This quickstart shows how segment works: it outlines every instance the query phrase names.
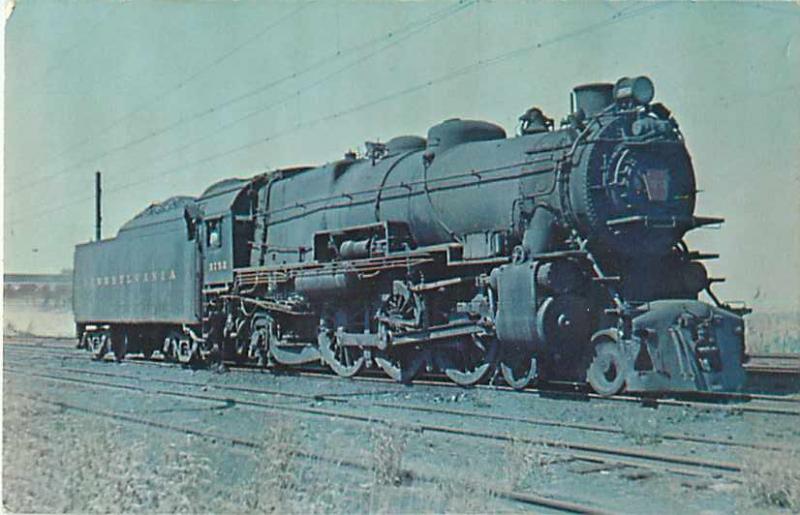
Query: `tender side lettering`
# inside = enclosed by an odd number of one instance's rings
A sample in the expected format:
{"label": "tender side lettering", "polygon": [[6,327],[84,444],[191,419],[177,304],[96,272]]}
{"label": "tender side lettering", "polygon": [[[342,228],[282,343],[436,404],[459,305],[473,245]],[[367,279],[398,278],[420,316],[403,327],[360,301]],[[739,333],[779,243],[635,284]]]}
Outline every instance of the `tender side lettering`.
{"label": "tender side lettering", "polygon": [[87,278],[85,282],[87,286],[92,287],[124,286],[141,282],[167,282],[177,280],[177,275],[175,269],[164,269],[133,273],[125,273],[103,276],[98,276]]}

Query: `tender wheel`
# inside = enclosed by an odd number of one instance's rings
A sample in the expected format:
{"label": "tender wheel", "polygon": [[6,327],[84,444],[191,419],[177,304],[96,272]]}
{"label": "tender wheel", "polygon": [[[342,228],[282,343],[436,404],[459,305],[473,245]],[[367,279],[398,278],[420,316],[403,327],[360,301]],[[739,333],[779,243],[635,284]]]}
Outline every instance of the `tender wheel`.
{"label": "tender wheel", "polygon": [[85,349],[89,348],[89,333],[84,331],[79,339],[76,345],[76,349]]}
{"label": "tender wheel", "polygon": [[109,337],[107,333],[103,332],[104,333],[97,333],[92,335],[88,338],[91,352],[92,352],[92,359],[99,360],[103,359],[108,351]]}
{"label": "tender wheel", "polygon": [[427,364],[428,360],[428,353],[424,350],[412,348],[396,348],[381,353],[375,357],[375,361],[388,376],[396,381],[406,384],[411,382]]}
{"label": "tender wheel", "polygon": [[453,345],[438,350],[436,356],[437,365],[446,376],[454,382],[462,386],[471,386],[481,381],[490,373],[494,371],[498,355],[499,343],[495,337],[474,335],[463,338]]}
{"label": "tender wheel", "polygon": [[328,366],[338,375],[344,377],[352,377],[362,370],[366,362],[363,349],[353,346],[340,345],[337,336],[330,331],[324,330],[319,333],[318,339],[319,351]]}
{"label": "tender wheel", "polygon": [[627,362],[621,348],[616,342],[608,341],[603,341],[595,346],[595,355],[587,371],[587,378],[590,385],[595,392],[603,396],[610,396],[619,393],[625,386],[627,371]]}
{"label": "tender wheel", "polygon": [[522,390],[538,380],[539,373],[537,359],[527,353],[521,355],[519,354],[514,357],[504,357],[500,367],[501,374],[507,385],[517,390]]}
{"label": "tender wheel", "polygon": [[127,353],[128,343],[128,337],[127,333],[120,333],[113,336],[111,343],[111,349],[114,355],[116,361],[123,361]]}
{"label": "tender wheel", "polygon": [[149,360],[151,359],[154,351],[155,350],[153,346],[150,342],[146,341],[142,343],[142,352],[144,359]]}
{"label": "tender wheel", "polygon": [[165,361],[170,362],[175,362],[177,359],[177,354],[179,342],[180,335],[175,332],[171,332],[165,337],[161,351]]}
{"label": "tender wheel", "polygon": [[194,363],[198,360],[199,350],[197,342],[187,337],[182,335],[178,340],[176,352],[177,361],[183,364],[190,364]]}

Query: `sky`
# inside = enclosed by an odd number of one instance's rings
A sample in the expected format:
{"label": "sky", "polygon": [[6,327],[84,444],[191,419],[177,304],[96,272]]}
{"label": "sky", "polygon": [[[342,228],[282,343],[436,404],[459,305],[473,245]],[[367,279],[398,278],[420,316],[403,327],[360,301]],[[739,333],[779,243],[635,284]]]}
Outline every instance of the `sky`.
{"label": "sky", "polygon": [[74,244],[91,240],[94,233],[94,171],[103,172],[103,237],[111,237],[124,222],[151,203],[179,194],[198,195],[211,183],[230,176],[249,176],[272,168],[332,161],[369,140],[385,141],[398,134],[425,134],[430,126],[451,117],[486,119],[500,124],[513,134],[518,116],[534,104],[558,121],[567,114],[572,86],[644,74],[653,78],[657,100],[666,104],[678,119],[694,162],[699,187],[698,214],[725,217],[722,228],[694,230],[687,239],[692,247],[722,255],[708,265],[713,276],[728,278],[714,289],[724,299],[741,300],[756,308],[800,310],[800,2],[759,3],[471,1],[288,2],[143,0],[138,2],[17,0],[5,31],[4,271],[8,272],[55,272],[71,267]]}

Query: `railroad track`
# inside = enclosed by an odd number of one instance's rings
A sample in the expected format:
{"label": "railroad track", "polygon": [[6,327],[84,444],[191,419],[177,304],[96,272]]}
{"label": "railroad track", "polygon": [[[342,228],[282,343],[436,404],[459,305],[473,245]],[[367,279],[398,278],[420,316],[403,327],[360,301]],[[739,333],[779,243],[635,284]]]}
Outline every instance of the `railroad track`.
{"label": "railroad track", "polygon": [[[254,440],[201,430],[196,428],[173,424],[117,412],[87,407],[71,403],[49,399],[39,395],[19,394],[20,397],[33,401],[69,410],[122,422],[198,437],[214,442],[224,442],[253,449],[264,449],[264,445]],[[457,481],[458,484],[474,491],[480,488],[495,496],[529,506],[548,509],[559,512],[593,515],[602,515],[613,513],[585,503],[563,500],[532,493],[510,490],[497,486],[461,481]],[[344,458],[307,451],[294,451],[296,456],[303,459],[324,462],[368,472],[370,468],[362,463]],[[431,483],[441,483],[445,481],[453,481],[453,479],[407,470],[401,470],[399,475]]]}
{"label": "railroad track", "polygon": [[[495,413],[486,413],[480,410],[463,410],[415,404],[376,401],[362,402],[353,401],[352,397],[373,396],[375,392],[360,392],[340,394],[307,394],[273,389],[248,387],[172,379],[154,378],[148,377],[147,382],[182,386],[192,388],[199,388],[306,400],[312,402],[321,402],[347,404],[362,407],[374,407],[453,416],[468,418],[510,422],[527,425],[571,429],[599,433],[624,435],[625,431],[617,427],[540,418],[504,415]],[[669,433],[660,433],[659,437],[664,440],[728,447],[735,447],[782,452],[792,452],[791,448],[779,446]],[[140,375],[115,372],[103,372],[91,370],[49,366],[11,361],[12,366],[27,366],[33,369],[69,373],[99,377],[109,377],[136,380],[142,379]],[[401,391],[396,389],[377,393],[393,393]]]}
{"label": "railroad track", "polygon": [[[544,397],[562,397],[583,400],[612,401],[641,404],[647,406],[675,406],[702,409],[716,409],[732,411],[795,416],[800,415],[800,410],[786,409],[777,406],[800,405],[800,398],[791,396],[729,392],[711,392],[676,394],[665,396],[626,394],[611,396],[602,396],[585,391],[578,383],[551,383],[539,388],[529,388],[519,393],[536,395]],[[302,368],[285,370],[273,369],[268,372],[325,379],[340,379],[328,369],[320,368]],[[58,354],[61,360],[74,360],[85,361],[89,357],[82,351],[76,351],[76,355],[64,356],[59,353],[65,350],[72,350],[71,346],[57,345],[37,345],[22,344],[18,347],[34,349],[47,349]],[[137,365],[163,367],[181,367],[181,365],[157,359],[145,360],[136,356],[131,356],[125,361]],[[430,376],[426,379],[414,380],[414,385],[434,386],[464,389],[447,380]],[[377,372],[372,375],[368,372],[350,380],[356,381],[396,383]],[[266,373],[264,369],[251,365],[228,365],[229,370],[239,373]],[[501,391],[518,392],[502,384],[479,384],[472,388]],[[726,404],[732,401],[737,402],[759,403],[760,405]]]}
{"label": "railroad track", "polygon": [[[513,442],[543,446],[550,454],[566,456],[572,459],[602,464],[611,468],[632,467],[657,472],[705,478],[739,480],[735,476],[741,471],[741,467],[734,463],[706,460],[685,456],[664,454],[639,449],[615,447],[541,438],[522,437],[517,434],[496,433],[464,428],[464,423],[457,425],[432,424],[421,422],[410,424],[394,419],[361,414],[364,406],[348,400],[337,399],[337,410],[324,408],[292,405],[234,397],[228,394],[222,396],[205,393],[193,393],[175,390],[175,380],[164,381],[171,385],[172,389],[146,388],[136,384],[121,384],[115,381],[101,381],[75,377],[67,377],[36,372],[29,368],[18,368],[6,367],[6,372],[31,376],[44,380],[69,383],[88,389],[100,388],[122,390],[129,393],[179,398],[185,400],[218,403],[234,403],[238,406],[267,411],[333,419],[359,424],[382,424],[411,431],[499,442]],[[281,392],[268,392],[276,396],[296,397],[303,394]],[[320,400],[318,395],[310,395],[308,399]],[[410,406],[398,406],[393,408],[408,410]],[[203,387],[210,386],[200,382]],[[354,408],[346,410],[341,407]]]}
{"label": "railroad track", "polygon": [[[553,383],[537,388],[530,387],[520,392],[502,384],[479,384],[471,388],[521,393],[547,397],[569,398],[588,400],[633,403],[651,407],[658,406],[672,406],[693,408],[794,416],[800,416],[800,409],[792,409],[777,406],[800,405],[800,398],[791,396],[732,392],[705,392],[681,394],[670,394],[670,396],[639,395],[630,393],[611,396],[602,396],[582,390],[578,383]],[[83,361],[89,359],[85,351],[77,351],[70,340],[70,345],[45,343],[5,343],[10,347],[37,349],[45,349],[56,354],[63,360],[78,360]],[[320,368],[302,368],[285,370],[277,369],[268,372],[332,380],[341,379],[328,369]],[[169,367],[186,367],[179,364],[156,359],[147,360],[134,356],[126,358],[126,362],[144,366]],[[415,380],[414,385],[464,389],[446,379],[428,376],[428,378]],[[397,383],[377,372],[373,374],[367,373],[347,379],[353,381]],[[265,369],[252,365],[229,365],[228,370],[240,373],[266,374]],[[74,351],[73,355],[64,356],[60,354],[65,350]],[[748,404],[728,404],[732,401],[747,402]]]}

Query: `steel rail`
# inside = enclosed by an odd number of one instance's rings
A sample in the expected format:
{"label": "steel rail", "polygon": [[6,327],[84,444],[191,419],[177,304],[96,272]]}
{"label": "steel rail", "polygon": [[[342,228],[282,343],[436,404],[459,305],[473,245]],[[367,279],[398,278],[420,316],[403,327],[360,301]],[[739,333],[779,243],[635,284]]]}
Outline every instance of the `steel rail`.
{"label": "steel rail", "polygon": [[[512,392],[541,396],[571,397],[583,400],[589,399],[642,404],[648,406],[659,405],[683,407],[698,409],[711,409],[734,412],[747,412],[791,416],[800,416],[800,410],[786,409],[761,405],[744,405],[716,404],[715,401],[724,400],[759,401],[775,403],[800,404],[800,398],[774,395],[725,392],[697,392],[689,396],[699,399],[708,399],[707,401],[657,397],[643,395],[627,394],[604,396],[588,392],[569,391],[564,389],[530,388],[520,391],[504,385],[478,384],[470,388]],[[308,368],[295,368],[284,371],[264,369],[251,365],[228,365],[230,370],[239,373],[280,373],[328,380],[340,378],[331,371],[323,370],[312,370]],[[185,366],[178,363],[148,360],[134,358],[126,358],[126,362],[138,365],[168,367]],[[446,380],[422,379],[412,382],[417,385],[465,389]],[[382,382],[396,384],[390,377],[361,375],[348,380],[363,382]],[[78,356],[66,356],[61,359],[83,359]],[[20,347],[35,346],[26,344],[11,344]]]}
{"label": "steel rail", "polygon": [[[479,384],[470,388],[506,391],[543,396],[566,396],[584,399],[591,399],[637,403],[647,405],[664,405],[686,407],[701,409],[714,409],[794,416],[800,416],[800,411],[776,408],[766,406],[715,404],[716,401],[730,400],[749,401],[762,401],[770,403],[800,404],[800,397],[751,393],[731,392],[695,392],[677,393],[678,398],[668,398],[630,393],[607,396],[602,396],[594,393],[554,388],[527,388],[521,392],[505,385]],[[303,366],[285,370],[266,369],[246,364],[226,364],[230,371],[245,373],[283,373],[313,377],[339,379],[334,373],[325,369],[315,370]],[[126,362],[147,366],[175,367],[182,364],[156,360],[148,360],[134,356],[126,357]],[[428,379],[413,380],[413,384],[419,385],[464,388],[445,380],[437,380],[429,375]],[[47,348],[53,351],[62,349],[71,351],[76,349],[71,345],[3,344],[15,347],[30,347],[38,349]],[[361,375],[348,380],[395,383],[393,379],[377,375]],[[79,356],[69,356],[69,359],[83,359]],[[569,384],[578,388],[579,383]],[[560,384],[554,381],[553,385]]]}
{"label": "steel rail", "polygon": [[[344,403],[362,407],[377,407],[427,413],[451,415],[470,418],[502,421],[549,427],[556,427],[603,433],[624,435],[625,431],[616,427],[539,418],[515,416],[438,407],[434,408],[416,404],[384,402],[358,403],[351,399],[356,396],[374,396],[376,392],[349,392],[338,394],[308,394],[261,388],[159,378],[147,378],[147,382],[156,382],[191,387],[201,387],[224,391],[230,391],[280,397],[296,398],[319,402]],[[657,436],[665,440],[678,441],[720,446],[737,447],[780,452],[793,452],[793,448],[783,446],[741,442],[672,433],[661,433]],[[34,368],[103,377],[112,377],[136,380],[143,379],[140,375],[51,366],[36,364]],[[382,391],[377,393],[395,393],[401,390]],[[12,363],[17,366],[22,363]]]}
{"label": "steel rail", "polygon": [[[159,421],[96,408],[89,408],[71,403],[49,399],[39,395],[15,394],[21,397],[36,402],[52,405],[66,410],[70,410],[123,422],[194,436],[212,441],[222,441],[253,449],[265,449],[264,444],[252,440]],[[463,481],[456,481],[461,485],[473,488],[480,487],[499,497],[529,505],[547,508],[562,512],[595,515],[604,515],[610,512],[578,502],[567,501],[532,493],[521,492],[502,488],[502,487]],[[298,449],[295,454],[304,459],[324,462],[370,472],[370,466],[348,459]],[[436,484],[450,479],[403,469],[400,473],[405,476]]]}
{"label": "steel rail", "polygon": [[735,475],[742,471],[742,467],[735,463],[719,462],[631,449],[539,438],[531,438],[479,431],[449,426],[421,423],[402,423],[389,419],[383,419],[360,414],[312,407],[295,406],[219,396],[147,388],[110,382],[90,381],[22,371],[5,370],[9,372],[86,386],[98,386],[104,388],[115,388],[145,395],[164,396],[218,403],[232,402],[236,405],[250,407],[273,412],[290,412],[304,415],[319,416],[369,424],[379,424],[401,428],[414,432],[426,432],[505,442],[516,442],[544,446],[553,454],[565,454],[578,460],[666,472],[674,474],[708,478],[725,478],[732,481],[738,481]]}

